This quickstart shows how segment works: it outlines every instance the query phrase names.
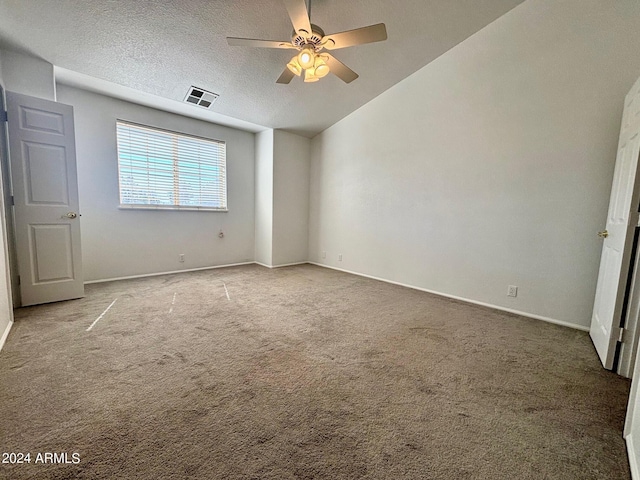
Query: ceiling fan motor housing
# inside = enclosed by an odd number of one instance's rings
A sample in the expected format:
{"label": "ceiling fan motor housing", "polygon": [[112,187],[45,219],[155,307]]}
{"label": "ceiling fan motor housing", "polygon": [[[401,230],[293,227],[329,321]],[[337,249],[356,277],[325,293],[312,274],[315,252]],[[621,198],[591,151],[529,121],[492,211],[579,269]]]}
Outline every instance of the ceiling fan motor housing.
{"label": "ceiling fan motor housing", "polygon": [[292,35],[292,44],[300,49],[306,45],[310,45],[314,46],[315,50],[318,51],[322,49],[321,41],[325,35],[324,31],[318,26],[314,24],[311,24],[312,31],[310,35],[306,37],[294,31]]}

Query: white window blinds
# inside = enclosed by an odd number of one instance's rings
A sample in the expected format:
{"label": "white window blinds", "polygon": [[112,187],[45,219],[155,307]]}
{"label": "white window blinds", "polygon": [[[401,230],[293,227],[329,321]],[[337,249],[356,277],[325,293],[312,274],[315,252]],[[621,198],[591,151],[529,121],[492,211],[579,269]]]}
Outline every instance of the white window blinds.
{"label": "white window blinds", "polygon": [[222,210],[227,210],[226,171],[226,143],[148,127],[117,120],[117,134],[120,198],[121,207]]}

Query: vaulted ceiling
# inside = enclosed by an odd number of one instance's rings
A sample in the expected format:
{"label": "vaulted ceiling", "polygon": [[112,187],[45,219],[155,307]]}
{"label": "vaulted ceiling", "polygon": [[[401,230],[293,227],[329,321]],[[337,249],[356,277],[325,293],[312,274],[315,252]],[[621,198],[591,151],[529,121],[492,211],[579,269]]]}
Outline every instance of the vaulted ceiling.
{"label": "vaulted ceiling", "polygon": [[182,102],[189,87],[194,85],[219,94],[212,112],[269,127],[284,129],[308,136],[317,134],[424,66],[522,2],[516,0],[311,0],[311,20],[327,33],[334,33],[382,22],[387,25],[388,41],[332,51],[334,55],[361,76],[348,85],[332,75],[310,85],[295,77],[289,85],[276,84],[276,80],[292,55],[292,51],[228,46],[226,36],[290,41],[292,26],[282,0],[193,0],[189,1],[145,0],[0,0],[0,48],[25,52],[63,68],[170,100]]}

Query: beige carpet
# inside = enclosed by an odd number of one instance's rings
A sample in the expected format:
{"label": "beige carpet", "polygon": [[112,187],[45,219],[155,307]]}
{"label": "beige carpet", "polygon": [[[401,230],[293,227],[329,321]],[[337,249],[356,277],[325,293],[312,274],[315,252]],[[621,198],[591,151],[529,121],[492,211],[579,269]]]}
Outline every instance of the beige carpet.
{"label": "beige carpet", "polygon": [[[622,479],[630,478],[622,432],[629,382],[602,369],[586,333],[313,266],[305,265],[274,270],[248,266],[87,286],[85,299],[16,310],[16,323],[0,356],[0,442],[3,452],[31,452],[32,464],[0,465],[0,478],[19,479]],[[36,453],[80,453],[80,464],[34,464]],[[116,298],[112,307],[90,331],[85,331]]]}

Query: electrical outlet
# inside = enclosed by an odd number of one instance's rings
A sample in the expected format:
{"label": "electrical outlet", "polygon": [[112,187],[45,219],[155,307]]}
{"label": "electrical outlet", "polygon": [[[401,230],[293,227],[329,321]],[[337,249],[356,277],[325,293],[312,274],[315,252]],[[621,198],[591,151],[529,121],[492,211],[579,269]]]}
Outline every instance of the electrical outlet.
{"label": "electrical outlet", "polygon": [[517,297],[518,286],[510,285],[508,287],[507,296],[513,297]]}
{"label": "electrical outlet", "polygon": [[326,259],[326,251],[323,251],[322,254],[322,258],[325,259]]}
{"label": "electrical outlet", "polygon": [[185,260],[185,256],[184,254],[180,254],[178,256],[179,258],[179,262],[183,263]]}
{"label": "electrical outlet", "polygon": [[338,261],[342,261],[343,257],[342,254],[339,254],[338,257]]}

